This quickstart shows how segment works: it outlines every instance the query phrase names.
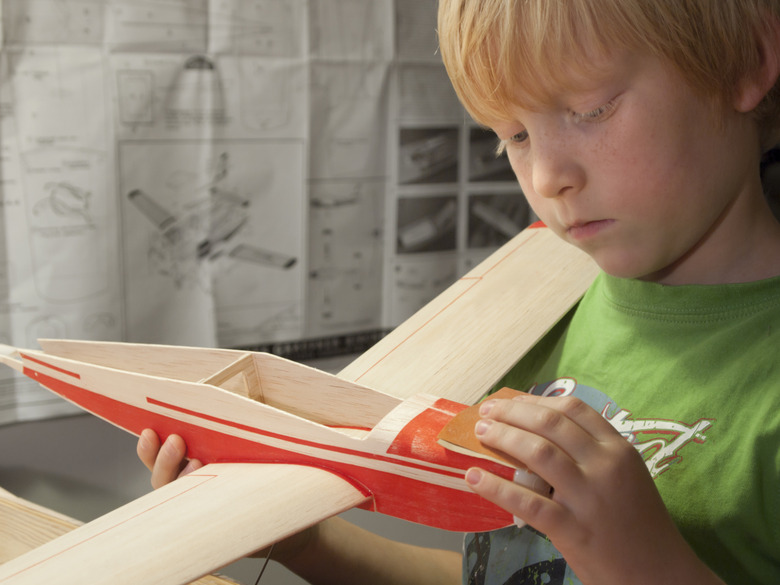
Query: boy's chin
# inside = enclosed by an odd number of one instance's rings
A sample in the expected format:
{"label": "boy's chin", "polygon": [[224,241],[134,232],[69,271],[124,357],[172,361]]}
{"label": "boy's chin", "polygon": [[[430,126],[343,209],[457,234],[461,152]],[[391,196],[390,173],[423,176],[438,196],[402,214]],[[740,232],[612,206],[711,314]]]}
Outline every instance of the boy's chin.
{"label": "boy's chin", "polygon": [[616,278],[642,280],[650,282],[662,282],[666,271],[639,259],[620,255],[614,256],[602,253],[589,253],[601,270],[607,274]]}

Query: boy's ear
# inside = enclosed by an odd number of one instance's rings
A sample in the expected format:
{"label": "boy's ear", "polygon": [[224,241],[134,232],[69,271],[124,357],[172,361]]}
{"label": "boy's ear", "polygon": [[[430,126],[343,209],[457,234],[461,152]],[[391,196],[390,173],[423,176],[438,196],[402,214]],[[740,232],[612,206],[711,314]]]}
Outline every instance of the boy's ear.
{"label": "boy's ear", "polygon": [[737,111],[744,113],[750,112],[758,106],[766,95],[776,83],[780,74],[780,19],[772,15],[767,15],[767,19],[759,29],[756,38],[757,45],[756,49],[759,53],[759,67],[750,74],[744,76],[740,82],[735,95],[734,106]]}

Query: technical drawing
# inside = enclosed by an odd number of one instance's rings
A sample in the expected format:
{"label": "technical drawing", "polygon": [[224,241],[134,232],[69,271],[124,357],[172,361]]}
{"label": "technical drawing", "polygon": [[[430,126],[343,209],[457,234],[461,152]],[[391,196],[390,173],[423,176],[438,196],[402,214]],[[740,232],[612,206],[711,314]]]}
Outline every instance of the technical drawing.
{"label": "technical drawing", "polygon": [[200,52],[208,50],[224,54],[261,55],[265,57],[287,57],[300,55],[304,17],[304,0],[233,0],[229,1],[187,0],[135,0],[131,2],[114,2],[109,10],[107,37],[115,50],[128,51],[177,52]]}
{"label": "technical drawing", "polygon": [[383,215],[384,185],[378,182],[364,181],[320,182],[312,186],[309,276],[309,309],[311,334],[315,336],[346,332],[380,326],[380,313],[376,308],[382,305],[382,277],[381,262],[383,246]]}
{"label": "technical drawing", "polygon": [[229,48],[240,55],[251,55],[288,58],[302,55],[303,32],[304,28],[301,24],[305,19],[305,0],[233,0],[223,2],[212,2],[212,46],[225,50]]}
{"label": "technical drawing", "polygon": [[405,120],[417,120],[429,123],[437,121],[447,121],[456,120],[464,117],[464,111],[453,89],[443,65],[439,64],[415,63],[404,63],[399,65],[398,83],[399,99],[399,115]]}
{"label": "technical drawing", "polygon": [[209,23],[208,0],[134,0],[130,2],[111,2],[108,9],[106,38],[114,51],[177,52],[198,52],[207,50]]}
{"label": "technical drawing", "polygon": [[302,336],[301,325],[302,317],[299,302],[277,302],[259,303],[255,306],[261,318],[254,320],[248,320],[244,311],[222,310],[219,317],[217,335],[221,344],[223,339],[228,339],[229,346],[249,346],[256,345],[258,339],[266,341],[287,341],[291,339],[297,339]]}
{"label": "technical drawing", "polygon": [[447,196],[443,197],[403,198],[398,201],[398,216],[397,253],[430,252],[456,249],[457,205],[455,197]]}
{"label": "technical drawing", "polygon": [[315,178],[375,178],[387,174],[384,141],[377,138],[387,134],[387,94],[386,87],[388,72],[386,64],[345,62],[316,64],[311,71],[311,175]]}
{"label": "technical drawing", "polygon": [[241,243],[230,247],[230,242],[245,225],[248,219],[244,209],[249,206],[249,201],[238,197],[231,193],[216,189],[211,191],[209,199],[201,202],[189,211],[184,217],[178,218],[163,207],[145,192],[136,189],[128,193],[128,199],[160,232],[151,242],[148,256],[158,273],[170,276],[179,287],[198,275],[195,264],[203,260],[215,260],[227,251],[229,257],[249,263],[284,269],[288,269],[295,265],[297,259],[287,255],[257,248]]}
{"label": "technical drawing", "polygon": [[[205,193],[190,203],[179,213],[174,213],[161,204],[151,195],[139,188],[132,189],[127,195],[128,200],[157,230],[150,242],[147,254],[151,265],[158,274],[170,276],[178,288],[188,283],[198,283],[203,275],[198,266],[202,261],[215,260],[225,255],[230,258],[250,264],[286,270],[294,266],[297,261],[297,257],[275,251],[259,248],[243,242],[235,242],[235,238],[245,227],[249,220],[248,209],[251,203],[249,199],[221,186],[221,182],[226,179],[229,173],[228,152],[223,152],[216,160],[211,181],[200,189]],[[178,177],[186,177],[175,171],[169,178],[174,182],[179,182]]]}
{"label": "technical drawing", "polygon": [[266,131],[286,128],[291,124],[296,103],[304,93],[306,81],[306,70],[299,63],[295,64],[256,58],[243,58],[238,61],[240,88],[241,113],[244,124],[250,129]]}
{"label": "technical drawing", "polygon": [[417,0],[394,0],[396,20],[396,52],[399,59],[404,60],[440,62],[436,35],[430,33],[437,28],[436,2],[421,2]]}
{"label": "technical drawing", "polygon": [[[159,343],[198,338],[202,344],[254,344],[267,340],[243,334],[262,324],[289,305],[296,304],[297,323],[288,326],[294,319],[285,319],[284,339],[293,339],[302,332],[304,276],[300,260],[305,248],[304,222],[306,217],[304,186],[299,175],[305,157],[301,143],[257,140],[197,140],[164,142],[158,141],[124,141],[119,152],[121,200],[123,205],[123,266],[134,278],[125,280],[126,310],[124,317],[130,338]],[[191,337],[179,336],[185,329]]]}
{"label": "technical drawing", "polygon": [[105,311],[90,314],[85,317],[83,325],[85,331],[88,335],[90,339],[111,339],[116,338],[118,325],[116,316],[110,312]]}
{"label": "technical drawing", "polygon": [[214,60],[204,55],[195,55],[187,59],[171,84],[165,102],[166,115],[169,120],[203,122],[203,121],[224,122],[226,114],[225,90],[218,70]]}
{"label": "technical drawing", "polygon": [[458,129],[433,129],[401,129],[400,134],[400,144],[398,176],[398,182],[402,184],[415,183],[426,183],[453,182],[457,181],[458,169]]}
{"label": "technical drawing", "polygon": [[363,0],[320,0],[310,3],[312,33],[312,54],[322,59],[375,61],[379,60],[388,61],[392,58],[392,46],[391,27],[387,26],[388,20],[392,18],[392,2],[367,2]]}
{"label": "technical drawing", "polygon": [[118,103],[120,122],[131,126],[140,125],[151,125],[154,121],[153,94],[154,80],[152,72],[140,70],[122,70],[117,72]]}
{"label": "technical drawing", "polygon": [[90,213],[92,192],[88,191],[65,182],[47,183],[44,188],[46,195],[33,205],[33,216],[43,216],[47,214],[52,214],[61,218],[69,218],[74,220],[73,224],[94,225],[94,221]]}
{"label": "technical drawing", "polygon": [[104,39],[104,17],[106,1],[102,0],[4,0],[2,8],[3,12],[3,32],[5,42],[11,44],[43,44],[82,45],[86,44],[99,45]]}
{"label": "technical drawing", "polygon": [[68,336],[68,328],[64,320],[57,316],[49,314],[44,314],[35,318],[28,323],[26,327],[26,337],[28,345],[36,345],[39,338],[62,338]]}
{"label": "technical drawing", "polygon": [[105,223],[107,215],[106,157],[100,153],[84,150],[64,149],[43,149],[22,154],[22,168],[26,198],[28,233],[33,264],[32,268],[37,291],[44,300],[57,302],[76,302],[106,291],[109,285],[109,241]]}
{"label": "technical drawing", "polygon": [[473,195],[469,198],[468,241],[469,248],[495,248],[501,245],[517,234],[530,223],[529,208],[525,199],[521,192],[502,194],[485,194]]}
{"label": "technical drawing", "polygon": [[391,276],[393,285],[391,293],[390,315],[391,319],[390,326],[394,326],[404,321],[450,285],[458,278],[457,258],[455,254],[439,254],[434,258],[421,258],[414,256],[401,257],[396,262]]}
{"label": "technical drawing", "polygon": [[5,260],[6,256],[4,253],[0,257],[0,315],[8,310],[8,302],[10,290],[10,285],[11,281],[10,276],[10,266]]}
{"label": "technical drawing", "polygon": [[477,128],[471,128],[469,132],[469,145],[468,164],[470,181],[498,181],[516,184],[517,180],[506,156],[498,156],[497,151],[498,139],[493,131]]}

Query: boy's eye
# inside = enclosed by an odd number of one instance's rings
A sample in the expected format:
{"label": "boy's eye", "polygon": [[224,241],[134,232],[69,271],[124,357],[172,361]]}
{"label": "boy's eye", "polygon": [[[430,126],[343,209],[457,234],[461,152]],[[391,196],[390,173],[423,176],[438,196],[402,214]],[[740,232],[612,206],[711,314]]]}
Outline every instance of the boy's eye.
{"label": "boy's eye", "polygon": [[526,130],[522,130],[524,131],[519,132],[511,137],[508,142],[516,143],[520,143],[525,142],[528,138],[528,131]]}
{"label": "boy's eye", "polygon": [[584,113],[580,113],[572,111],[571,114],[576,122],[593,122],[605,120],[614,110],[616,105],[616,99],[612,99],[604,105]]}
{"label": "boy's eye", "polygon": [[496,154],[500,156],[502,154],[506,151],[507,146],[511,144],[520,144],[524,142],[528,139],[528,130],[524,130],[514,135],[507,139],[501,139],[498,144],[496,148]]}

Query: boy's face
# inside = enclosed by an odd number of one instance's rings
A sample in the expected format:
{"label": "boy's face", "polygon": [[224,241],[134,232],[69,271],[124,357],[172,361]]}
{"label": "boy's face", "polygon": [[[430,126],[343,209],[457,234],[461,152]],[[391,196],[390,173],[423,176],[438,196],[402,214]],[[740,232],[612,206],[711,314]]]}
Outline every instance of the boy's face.
{"label": "boy's face", "polygon": [[533,111],[516,108],[514,119],[490,124],[504,143],[509,160],[535,213],[560,236],[590,254],[606,272],[620,277],[641,278],[665,283],[708,282],[720,279],[741,262],[745,202],[762,196],[756,164],[758,143],[756,126],[736,110],[725,112],[722,124],[715,124],[712,104],[693,92],[675,69],[654,58],[624,53],[598,62],[599,75],[577,78],[575,89],[552,96],[552,104]]}

